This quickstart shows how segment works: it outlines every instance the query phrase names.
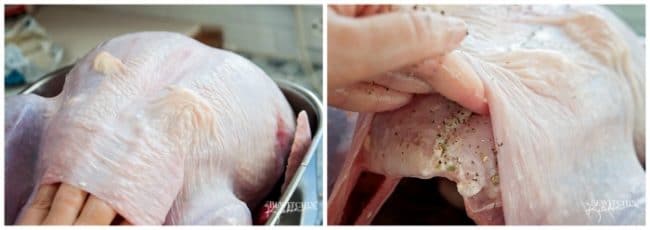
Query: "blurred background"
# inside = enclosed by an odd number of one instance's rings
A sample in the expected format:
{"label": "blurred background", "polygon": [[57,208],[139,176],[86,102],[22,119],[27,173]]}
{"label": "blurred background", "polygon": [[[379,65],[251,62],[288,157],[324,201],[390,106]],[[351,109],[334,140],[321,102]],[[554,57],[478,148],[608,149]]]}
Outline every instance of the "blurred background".
{"label": "blurred background", "polygon": [[645,37],[645,5],[605,5],[619,17],[623,20],[641,37]]}
{"label": "blurred background", "polygon": [[[17,94],[34,82],[51,72],[73,64],[101,42],[123,34],[142,31],[168,31],[182,33],[212,47],[230,50],[247,58],[263,69],[273,79],[284,79],[302,86],[315,94],[317,98],[321,98],[322,86],[322,5],[274,5],[270,6],[254,5],[239,6],[233,5],[157,6],[135,5],[11,5],[5,7],[5,97]],[[283,213],[277,224],[297,224],[318,225],[322,224],[322,200],[323,196],[322,181],[322,148],[319,144],[290,201],[308,204],[298,211]]]}
{"label": "blurred background", "polygon": [[296,82],[312,90],[319,96],[322,91],[322,7],[318,5],[283,5],[263,6],[255,5],[241,6],[227,5],[217,6],[205,5],[183,6],[108,5],[94,6],[75,5],[37,6],[17,5],[19,6],[5,6],[5,47],[5,96],[16,94],[25,87],[25,83],[33,82],[44,74],[64,66],[72,64],[101,42],[113,37],[130,32],[159,30],[176,32],[185,34],[211,46],[233,51],[253,61],[272,77],[286,79]]}

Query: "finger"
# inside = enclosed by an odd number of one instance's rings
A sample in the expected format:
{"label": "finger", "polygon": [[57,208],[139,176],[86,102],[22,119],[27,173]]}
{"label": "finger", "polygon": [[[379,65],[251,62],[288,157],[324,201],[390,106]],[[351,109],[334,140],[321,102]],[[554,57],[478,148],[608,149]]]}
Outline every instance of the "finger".
{"label": "finger", "polygon": [[61,184],[55,196],[50,210],[48,214],[43,223],[45,225],[69,225],[73,224],[77,217],[81,209],[83,204],[86,199],[87,194],[85,191],[64,183],[65,184]]}
{"label": "finger", "polygon": [[87,200],[78,218],[75,223],[75,225],[109,225],[116,216],[116,212],[107,204],[103,201],[93,195],[90,195]]}
{"label": "finger", "polygon": [[333,106],[351,111],[362,112],[378,112],[392,110],[400,107],[408,103],[413,95],[397,91],[379,85],[367,83],[359,83],[354,85],[334,90],[328,94],[328,103]]}
{"label": "finger", "polygon": [[32,201],[28,205],[25,211],[15,224],[20,225],[37,225],[41,223],[45,218],[49,211],[58,188],[60,184],[51,184],[47,185],[41,185],[36,192],[36,194]]}
{"label": "finger", "polygon": [[431,86],[425,81],[419,78],[415,77],[414,68],[410,68],[406,70],[396,71],[391,71],[384,74],[380,77],[374,79],[373,82],[378,84],[401,92],[408,93],[423,94],[432,92]]}
{"label": "finger", "polygon": [[481,114],[489,114],[487,100],[485,95],[483,83],[469,63],[464,59],[459,51],[455,51],[445,56],[441,64],[437,61],[429,60],[418,66],[415,71],[418,77],[428,82],[434,90],[449,99],[474,112]]}
{"label": "finger", "polygon": [[427,12],[403,11],[399,12],[393,12],[357,19],[329,15],[328,20],[328,77],[328,87],[336,88],[367,80],[382,73],[408,65],[420,62],[427,58],[439,57],[457,47],[466,35],[467,31],[465,23],[459,19]]}

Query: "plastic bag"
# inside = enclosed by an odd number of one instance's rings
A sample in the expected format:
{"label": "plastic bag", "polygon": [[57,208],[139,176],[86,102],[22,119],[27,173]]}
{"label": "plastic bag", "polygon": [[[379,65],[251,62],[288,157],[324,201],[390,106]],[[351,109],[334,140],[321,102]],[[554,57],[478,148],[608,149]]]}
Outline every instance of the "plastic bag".
{"label": "plastic bag", "polygon": [[33,17],[29,16],[25,16],[18,21],[12,28],[5,33],[5,86],[18,85],[33,82],[46,73],[58,68],[63,57],[63,49],[54,43],[43,28],[39,25]]}

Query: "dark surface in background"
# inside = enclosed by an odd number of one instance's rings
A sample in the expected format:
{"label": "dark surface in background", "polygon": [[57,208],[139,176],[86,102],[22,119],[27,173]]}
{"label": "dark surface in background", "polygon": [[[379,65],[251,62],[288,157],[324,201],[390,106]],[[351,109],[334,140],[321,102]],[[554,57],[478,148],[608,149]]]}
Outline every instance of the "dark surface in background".
{"label": "dark surface in background", "polygon": [[222,29],[218,27],[212,26],[201,26],[200,30],[198,32],[193,38],[197,40],[206,45],[216,48],[223,49],[223,44],[224,42]]}
{"label": "dark surface in background", "polygon": [[426,180],[413,178],[403,178],[398,185],[395,190],[383,206],[372,222],[373,225],[474,225],[475,223],[466,215],[465,211],[452,206],[440,193],[438,189],[439,180],[447,180],[443,178],[434,178]]}

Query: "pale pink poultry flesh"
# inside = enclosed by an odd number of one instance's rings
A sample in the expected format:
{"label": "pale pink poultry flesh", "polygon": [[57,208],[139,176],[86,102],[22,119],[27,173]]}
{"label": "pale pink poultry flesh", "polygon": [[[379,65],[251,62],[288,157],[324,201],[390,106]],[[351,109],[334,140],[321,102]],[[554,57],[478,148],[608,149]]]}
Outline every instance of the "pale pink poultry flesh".
{"label": "pale pink poultry flesh", "polygon": [[[424,10],[462,18],[467,23],[469,32],[460,48],[444,57],[435,69],[422,65],[380,78],[376,83],[393,89],[418,95],[406,106],[390,112],[353,114],[342,124],[327,123],[342,132],[341,136],[354,136],[350,144],[343,141],[330,145],[330,169],[340,167],[340,171],[328,173],[331,186],[328,201],[328,224],[369,224],[402,177],[428,178],[441,176],[457,182],[457,190],[463,197],[467,214],[478,224],[645,224],[645,174],[642,164],[645,159],[645,88],[644,48],[639,38],[615,16],[603,8],[591,6],[431,6]],[[435,93],[427,85],[436,74],[476,74],[483,82],[489,107],[489,116],[474,115]],[[330,108],[330,114],[343,113]]]}
{"label": "pale pink poultry flesh", "polygon": [[[292,159],[289,163],[287,176],[294,175],[297,159],[304,155],[311,138],[306,116],[301,115],[296,128],[296,116],[278,87],[263,71],[247,60],[235,54],[206,46],[183,35],[165,32],[144,32],[120,36],[100,44],[76,64],[67,76],[63,92],[54,98],[44,98],[33,95],[23,95],[8,99],[5,124],[7,192],[6,223],[12,223],[31,192],[40,185],[62,182],[81,188],[106,202],[132,224],[251,224],[251,210],[255,208],[281,178],[288,158]],[[290,153],[292,142],[295,150]]]}

